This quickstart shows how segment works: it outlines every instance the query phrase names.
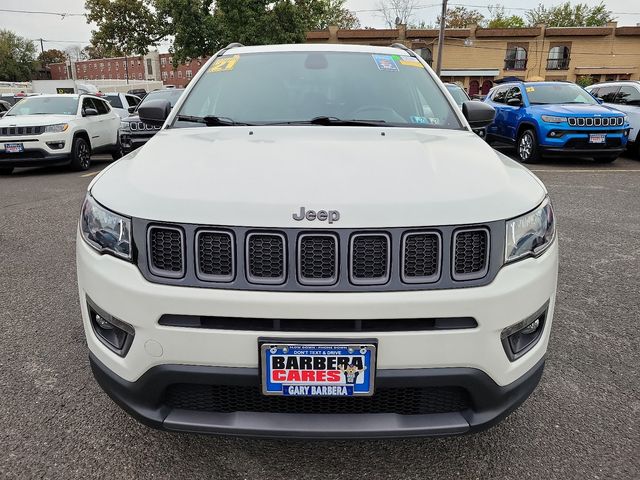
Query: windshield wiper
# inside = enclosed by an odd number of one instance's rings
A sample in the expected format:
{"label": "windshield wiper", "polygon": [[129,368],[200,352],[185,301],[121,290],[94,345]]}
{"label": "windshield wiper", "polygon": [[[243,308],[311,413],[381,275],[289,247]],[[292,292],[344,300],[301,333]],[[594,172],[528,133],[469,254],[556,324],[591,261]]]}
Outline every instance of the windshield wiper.
{"label": "windshield wiper", "polygon": [[209,127],[212,126],[249,126],[252,124],[246,123],[237,122],[232,119],[227,117],[223,117],[208,115],[203,117],[184,115],[178,115],[176,120],[181,121],[197,123],[202,123]]}
{"label": "windshield wiper", "polygon": [[349,119],[341,119],[336,117],[326,116],[318,116],[309,120],[291,121],[267,123],[266,125],[313,125],[336,126],[377,126],[386,125],[386,121],[382,120],[371,120]]}

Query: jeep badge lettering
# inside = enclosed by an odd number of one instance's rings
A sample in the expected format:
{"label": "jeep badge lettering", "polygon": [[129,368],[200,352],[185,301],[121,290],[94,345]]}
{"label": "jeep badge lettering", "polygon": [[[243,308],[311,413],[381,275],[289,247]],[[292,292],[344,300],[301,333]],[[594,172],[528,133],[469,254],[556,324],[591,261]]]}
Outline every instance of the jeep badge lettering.
{"label": "jeep badge lettering", "polygon": [[340,219],[340,215],[339,211],[335,210],[328,210],[330,211],[322,210],[317,211],[311,210],[306,210],[305,207],[300,207],[300,211],[298,214],[294,213],[292,214],[292,218],[297,221],[301,221],[305,219],[305,218],[310,221],[318,220],[321,221],[328,221],[329,224],[336,222]]}

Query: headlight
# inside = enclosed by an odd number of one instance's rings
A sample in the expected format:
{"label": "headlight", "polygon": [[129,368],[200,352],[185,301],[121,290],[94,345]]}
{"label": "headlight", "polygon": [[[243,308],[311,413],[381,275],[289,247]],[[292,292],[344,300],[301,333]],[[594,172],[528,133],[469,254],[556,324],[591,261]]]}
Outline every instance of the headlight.
{"label": "headlight", "polygon": [[64,123],[66,124],[61,124],[49,125],[45,127],[45,133],[60,133],[66,131],[68,128],[68,124]]}
{"label": "headlight", "polygon": [[128,131],[130,128],[130,122],[126,122],[122,121],[121,120],[119,129]]}
{"label": "headlight", "polygon": [[505,262],[511,262],[527,256],[535,256],[540,254],[550,246],[555,236],[555,219],[551,203],[548,196],[542,204],[533,211],[514,219],[507,221],[506,228],[505,257]]}
{"label": "headlight", "polygon": [[101,253],[109,253],[128,260],[132,260],[131,249],[131,220],[121,216],[102,207],[88,193],[81,211],[80,228],[83,239],[91,246]]}
{"label": "headlight", "polygon": [[567,117],[554,116],[546,115],[542,115],[541,117],[543,121],[550,123],[562,123],[567,121]]}

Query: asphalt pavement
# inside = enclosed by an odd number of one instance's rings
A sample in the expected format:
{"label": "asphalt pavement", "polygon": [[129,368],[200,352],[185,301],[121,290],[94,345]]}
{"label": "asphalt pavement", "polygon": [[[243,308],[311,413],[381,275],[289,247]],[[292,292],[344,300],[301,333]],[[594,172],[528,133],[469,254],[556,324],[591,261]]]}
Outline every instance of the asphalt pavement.
{"label": "asphalt pavement", "polygon": [[226,438],[161,432],[149,429],[129,417],[103,393],[91,376],[79,311],[74,258],[75,228],[85,190],[94,175],[109,163],[97,162],[88,173],[48,168],[20,170],[10,177],[0,177],[0,479],[34,479],[110,478],[129,479],[350,479],[640,479],[640,328],[640,161],[622,158],[610,165],[598,165],[589,161],[553,160],[531,167],[546,184],[552,196],[558,218],[561,260],[557,305],[545,374],[538,388],[523,406],[500,424],[481,434],[451,438],[375,441],[285,441]]}

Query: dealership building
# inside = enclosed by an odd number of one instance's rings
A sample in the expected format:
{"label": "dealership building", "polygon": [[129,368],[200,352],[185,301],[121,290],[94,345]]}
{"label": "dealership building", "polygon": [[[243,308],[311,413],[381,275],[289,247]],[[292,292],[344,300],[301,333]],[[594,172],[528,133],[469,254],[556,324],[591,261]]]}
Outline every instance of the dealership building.
{"label": "dealership building", "polygon": [[[640,79],[640,26],[619,26],[614,22],[601,27],[547,27],[543,25],[523,28],[495,29],[481,28],[474,25],[460,29],[447,29],[445,33],[441,79],[464,85],[470,94],[486,94],[497,79],[513,77],[525,80],[562,80],[575,81],[581,77],[591,77],[594,81]],[[154,80],[178,87],[185,86],[208,58],[198,58],[174,68],[172,54],[152,52],[144,56],[112,58],[71,62],[50,65],[52,79],[99,80]],[[348,30],[331,27],[325,30],[307,32],[307,43],[343,43],[381,45],[401,43],[415,50],[429,63],[435,65],[438,47],[438,29],[409,29],[402,25],[395,29],[358,29]]]}

